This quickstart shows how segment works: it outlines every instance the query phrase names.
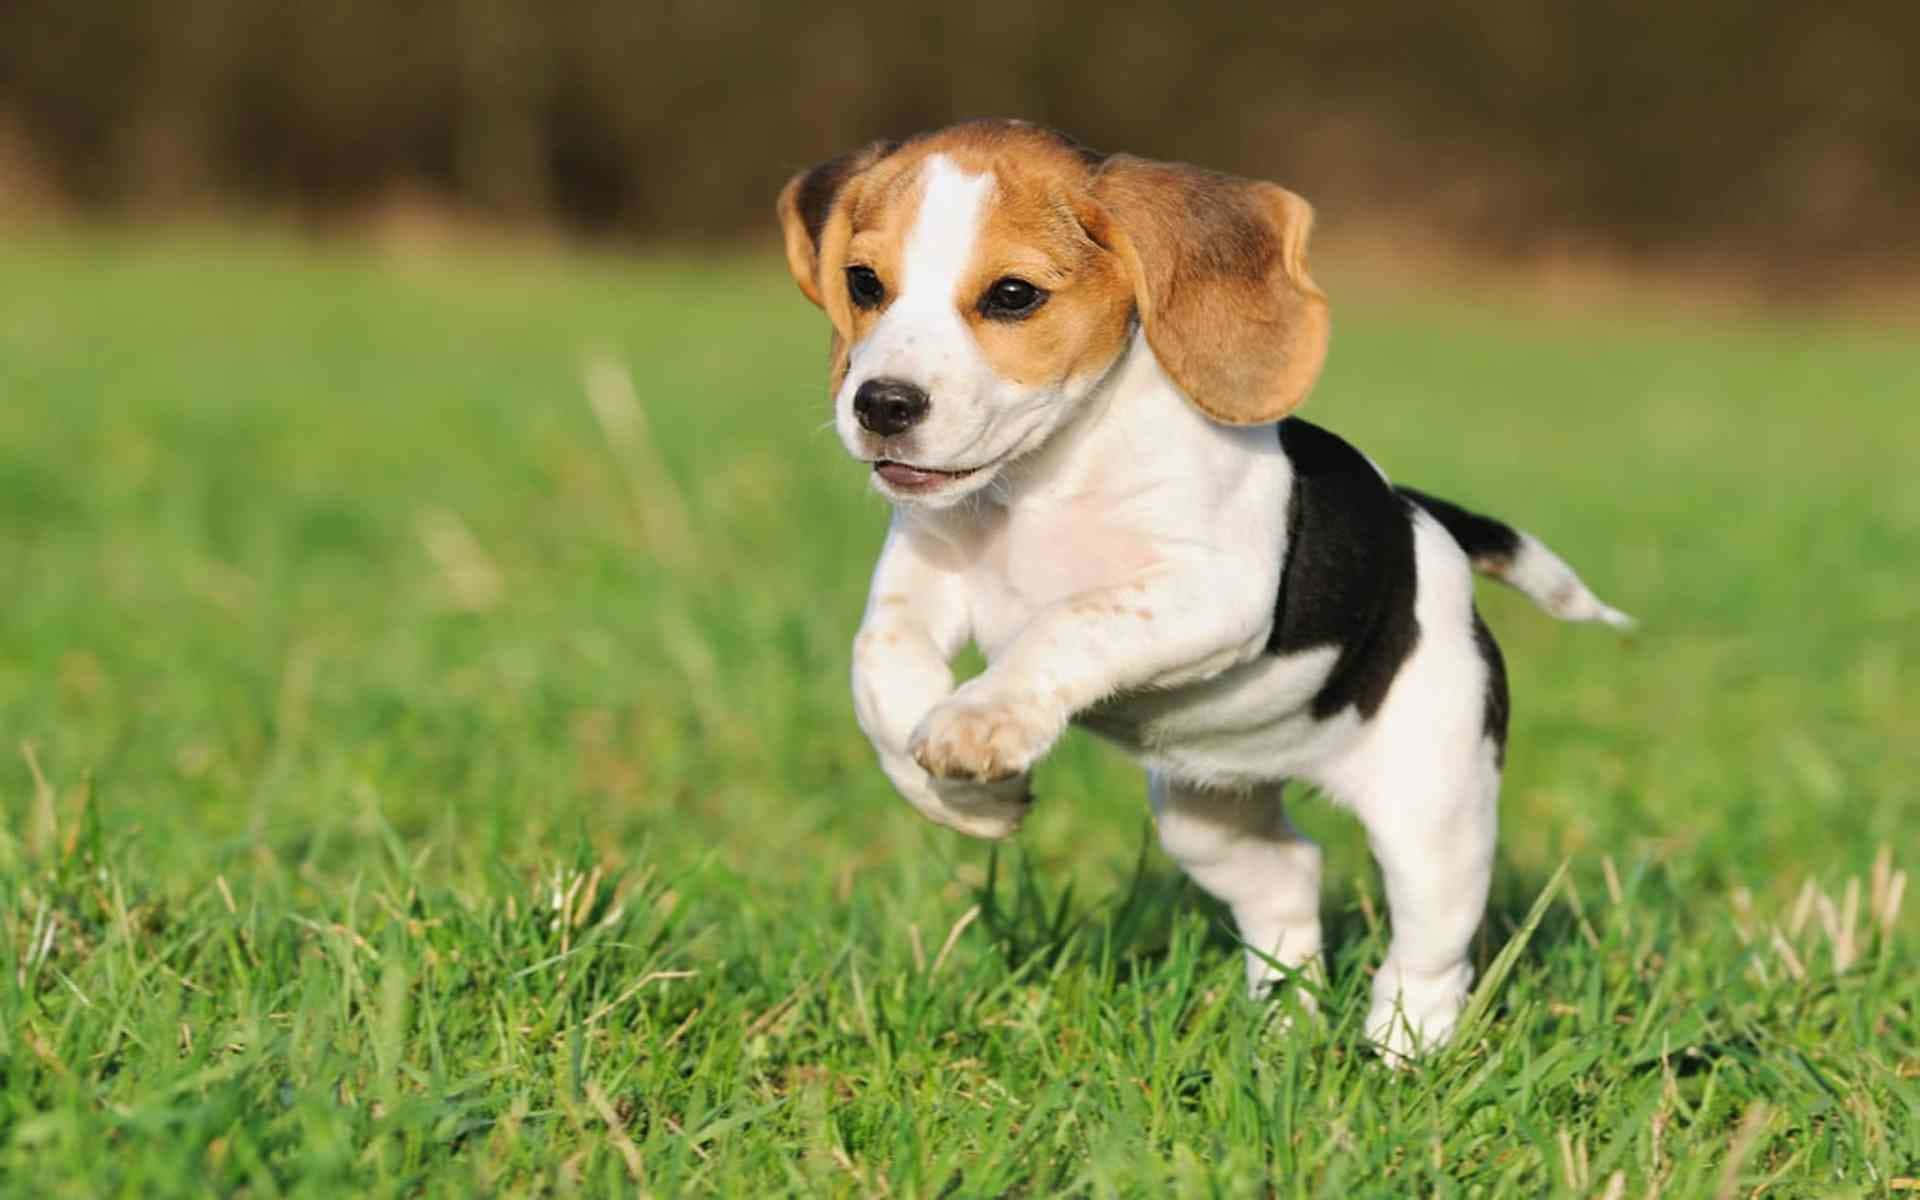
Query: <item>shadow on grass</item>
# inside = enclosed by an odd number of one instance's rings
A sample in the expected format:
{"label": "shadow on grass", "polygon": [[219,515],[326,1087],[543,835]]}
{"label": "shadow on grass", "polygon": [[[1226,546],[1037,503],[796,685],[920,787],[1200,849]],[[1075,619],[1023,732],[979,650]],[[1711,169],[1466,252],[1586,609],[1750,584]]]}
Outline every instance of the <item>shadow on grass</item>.
{"label": "shadow on grass", "polygon": [[[1150,825],[1144,832],[1127,884],[1102,899],[1078,905],[1071,883],[1052,892],[1026,852],[992,850],[985,880],[975,891],[981,925],[1012,972],[1044,974],[1078,961],[1093,966],[1114,986],[1165,971],[1177,955],[1203,970],[1224,958],[1238,960],[1243,948],[1227,908],[1192,884],[1179,869],[1158,855]],[[1388,914],[1376,870],[1362,879],[1330,878],[1321,899],[1328,991],[1343,995],[1358,975],[1370,978],[1386,948]],[[1496,869],[1488,906],[1472,947],[1476,978],[1484,978],[1490,963],[1521,927],[1552,873],[1501,862]],[[1539,964],[1567,941],[1580,937],[1578,911],[1563,900],[1551,905],[1522,950],[1516,968]]]}
{"label": "shadow on grass", "polygon": [[1176,945],[1176,928],[1187,915],[1204,914],[1202,946],[1212,954],[1239,948],[1226,909],[1193,887],[1175,867],[1155,860],[1151,830],[1144,837],[1126,886],[1091,904],[1075,906],[1075,890],[1070,883],[1052,894],[1027,853],[1016,851],[1003,856],[997,845],[989,854],[986,879],[975,891],[982,925],[1011,970],[1051,970],[1069,961],[1090,960],[1109,968],[1114,982],[1123,982],[1164,961]]}

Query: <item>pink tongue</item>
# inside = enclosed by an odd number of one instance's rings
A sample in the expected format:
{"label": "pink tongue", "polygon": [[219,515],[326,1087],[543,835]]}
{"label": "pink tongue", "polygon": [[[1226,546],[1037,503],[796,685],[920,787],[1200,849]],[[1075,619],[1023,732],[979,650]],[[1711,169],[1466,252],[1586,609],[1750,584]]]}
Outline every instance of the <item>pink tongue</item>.
{"label": "pink tongue", "polygon": [[888,483],[902,487],[920,487],[934,484],[951,477],[946,473],[918,469],[905,464],[888,461],[877,465],[875,469]]}

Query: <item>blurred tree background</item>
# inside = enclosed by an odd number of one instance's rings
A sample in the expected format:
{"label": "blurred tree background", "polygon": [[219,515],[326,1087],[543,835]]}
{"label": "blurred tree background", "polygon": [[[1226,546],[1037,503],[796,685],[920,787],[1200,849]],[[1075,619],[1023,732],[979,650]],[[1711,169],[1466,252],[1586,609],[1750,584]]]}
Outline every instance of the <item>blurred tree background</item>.
{"label": "blurred tree background", "polygon": [[771,197],[788,173],[858,142],[979,115],[1020,115],[1061,127],[1091,145],[1196,162],[1290,182],[1312,196],[1328,221],[1389,221],[1479,249],[1520,255],[1567,242],[1646,256],[1727,252],[1786,271],[1897,271],[1920,251],[1920,3],[1717,1],[1538,4],[1506,0],[1427,5],[1371,0],[1326,6],[1132,4],[1068,0],[963,7],[906,1],[864,8],[719,0],[5,0],[0,3],[0,189],[63,208],[117,214],[254,210],[342,218],[406,195],[481,215],[636,241],[766,234]]}

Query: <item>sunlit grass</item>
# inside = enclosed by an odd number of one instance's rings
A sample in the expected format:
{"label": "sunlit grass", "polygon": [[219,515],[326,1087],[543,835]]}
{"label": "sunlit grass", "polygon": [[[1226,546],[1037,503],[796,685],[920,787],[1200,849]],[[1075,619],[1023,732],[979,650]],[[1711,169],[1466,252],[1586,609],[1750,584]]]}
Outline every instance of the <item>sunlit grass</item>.
{"label": "sunlit grass", "polygon": [[656,1194],[1517,1194],[1883,1194],[1920,1175],[1920,986],[1905,875],[1920,814],[1920,431],[1909,342],[1869,331],[1776,324],[1594,323],[1410,303],[1340,304],[1334,359],[1308,414],[1352,438],[1399,478],[1529,526],[1644,627],[1634,640],[1555,624],[1501,591],[1482,597],[1513,671],[1516,713],[1497,883],[1480,962],[1493,965],[1564,860],[1569,867],[1462,1047],[1402,1074],[1360,1049],[1356,1025],[1385,930],[1365,844],[1344,815],[1308,802],[1302,820],[1329,845],[1330,985],[1323,1020],[1283,1024],[1239,995],[1237,953],[1221,921],[1149,846],[1139,778],[1116,754],[1075,737],[1043,768],[1030,829],[996,855],[920,823],[873,768],[846,701],[846,652],[884,515],[823,427],[824,326],[767,257],[751,262],[378,261],[211,240],[0,246],[0,1055],[0,1190],[22,1194],[429,1194],[646,1189]]}

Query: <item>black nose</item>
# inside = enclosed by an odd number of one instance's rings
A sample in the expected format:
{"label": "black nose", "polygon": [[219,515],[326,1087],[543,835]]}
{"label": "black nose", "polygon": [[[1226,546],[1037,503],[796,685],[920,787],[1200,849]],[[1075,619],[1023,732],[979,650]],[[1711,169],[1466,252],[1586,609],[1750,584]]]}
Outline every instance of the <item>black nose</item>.
{"label": "black nose", "polygon": [[928,395],[917,386],[903,381],[886,379],[869,379],[858,387],[853,402],[854,414],[862,427],[882,436],[892,436],[904,432],[924,419],[930,407]]}

